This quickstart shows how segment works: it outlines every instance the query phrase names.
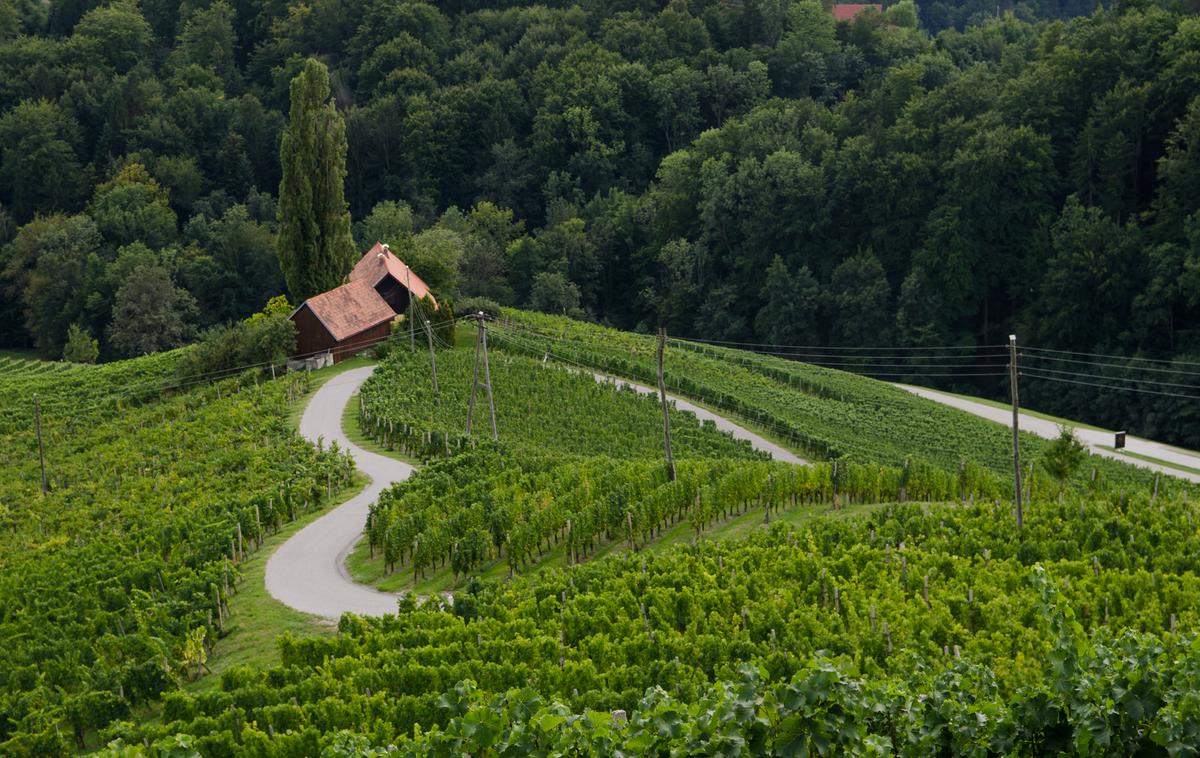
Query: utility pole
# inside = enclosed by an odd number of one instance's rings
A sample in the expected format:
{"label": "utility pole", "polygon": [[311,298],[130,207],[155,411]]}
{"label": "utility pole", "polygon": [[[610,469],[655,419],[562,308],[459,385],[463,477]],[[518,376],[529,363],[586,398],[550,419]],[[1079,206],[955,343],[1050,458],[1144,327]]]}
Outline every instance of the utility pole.
{"label": "utility pole", "polygon": [[493,441],[498,440],[493,397],[490,378],[490,368],[488,363],[486,333],[484,314],[481,310],[476,316],[478,326],[472,392],[469,404],[467,426],[467,436],[471,434],[474,410],[477,390],[481,385],[479,381],[479,369],[481,357],[484,370],[484,381],[482,385],[487,392]]}
{"label": "utility pole", "polygon": [[38,443],[39,460],[41,473],[41,492],[44,497],[47,493],[48,487],[45,466],[43,441],[40,420],[40,402],[37,394],[33,394],[35,414],[35,424]]}
{"label": "utility pole", "polygon": [[[432,331],[431,326],[428,319],[423,318],[423,322],[426,335],[431,362],[432,380],[432,387],[434,395],[435,405],[435,418],[437,412],[440,411],[440,393],[437,380],[436,359],[436,354],[434,349]],[[449,456],[449,450],[448,437],[444,436],[445,454]],[[431,430],[432,430],[435,424],[431,424]]]}
{"label": "utility pole", "polygon": [[669,410],[665,388],[664,371],[664,354],[666,339],[666,333],[665,328],[660,328],[658,332],[657,365],[657,377],[663,421],[665,456],[669,481],[675,482],[676,474],[672,451],[669,421]]}
{"label": "utility pole", "polygon": [[435,398],[440,400],[437,377],[436,360],[431,327],[428,319],[423,319],[424,329],[427,336],[428,347],[431,359],[432,381],[432,386]]}
{"label": "utility pole", "polygon": [[1011,401],[1012,405],[1012,427],[1014,484],[1017,526],[1019,530],[1023,525],[1022,490],[1019,451],[1019,401],[1018,378],[1016,343],[1016,335],[1009,335]]}
{"label": "utility pole", "polygon": [[416,326],[415,322],[416,312],[414,299],[411,286],[411,268],[405,263],[406,271],[406,287],[408,291],[409,303],[409,319],[408,317],[410,332],[410,351],[415,350],[415,330]]}

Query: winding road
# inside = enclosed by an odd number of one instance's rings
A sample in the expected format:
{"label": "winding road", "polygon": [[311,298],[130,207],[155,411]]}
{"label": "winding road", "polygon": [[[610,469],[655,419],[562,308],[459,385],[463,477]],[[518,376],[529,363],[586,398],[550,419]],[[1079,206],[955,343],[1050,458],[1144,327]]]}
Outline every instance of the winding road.
{"label": "winding road", "polygon": [[[410,464],[365,450],[353,444],[343,432],[341,425],[344,408],[376,367],[367,366],[336,375],[317,390],[305,409],[300,426],[301,435],[315,443],[322,440],[326,445],[335,442],[352,455],[359,470],[370,478],[370,482],[360,493],[303,528],[284,543],[268,560],[265,575],[266,588],[271,596],[296,610],[337,620],[345,611],[368,616],[377,616],[395,612],[399,594],[383,592],[352,580],[345,566],[346,558],[362,535],[370,505],[391,484],[408,478],[415,469]],[[719,428],[782,461],[800,464],[805,462],[790,452],[730,421],[683,399],[670,397],[676,408],[696,415],[700,421],[711,420]],[[597,381],[611,381],[644,394],[654,394],[658,390],[603,375],[596,375]]]}
{"label": "winding road", "polygon": [[308,403],[300,423],[300,434],[315,443],[322,439],[326,445],[334,442],[351,453],[359,470],[370,478],[368,485],[351,499],[322,516],[292,536],[269,558],[265,574],[266,588],[274,598],[299,611],[335,619],[348,612],[375,616],[395,612],[398,595],[382,592],[353,580],[345,567],[345,560],[363,533],[370,506],[391,483],[408,478],[415,469],[410,464],[365,450],[351,443],[340,427],[344,408],[375,367],[367,366],[337,375],[320,387]]}
{"label": "winding road", "polygon": [[[1200,482],[1199,474],[1124,455],[1111,449],[1114,441],[1112,432],[1076,427],[1076,434],[1092,453],[1097,455],[1195,482]],[[957,396],[922,387],[898,384],[896,386],[919,396],[975,415],[1011,428],[1011,410],[993,406]],[[1126,436],[1126,451],[1154,458],[1164,462],[1192,468],[1200,469],[1200,454],[1153,441],[1131,436]],[[1021,413],[1018,422],[1021,430],[1045,438],[1051,439],[1059,435],[1059,425],[1053,421]]]}

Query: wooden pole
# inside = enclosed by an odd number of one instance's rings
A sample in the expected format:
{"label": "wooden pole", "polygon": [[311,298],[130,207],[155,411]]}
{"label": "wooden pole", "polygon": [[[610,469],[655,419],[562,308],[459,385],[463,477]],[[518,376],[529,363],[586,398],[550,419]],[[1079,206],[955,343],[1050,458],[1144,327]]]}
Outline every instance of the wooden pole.
{"label": "wooden pole", "polygon": [[440,398],[437,377],[436,359],[431,328],[428,319],[423,319],[424,327],[426,333],[429,352],[430,352],[432,376],[432,386],[435,399]]}
{"label": "wooden pole", "polygon": [[669,416],[669,409],[665,390],[664,369],[664,356],[666,337],[665,328],[660,328],[658,334],[657,361],[657,377],[663,420],[664,446],[667,469],[669,481],[676,481],[676,472],[673,457],[670,433]]}
{"label": "wooden pole", "polygon": [[1017,527],[1021,528],[1023,524],[1022,490],[1019,451],[1019,400],[1018,377],[1016,345],[1016,335],[1009,335],[1010,363],[1010,377],[1012,412],[1012,425],[1014,485]]}
{"label": "wooden pole", "polygon": [[47,493],[48,487],[45,465],[43,440],[40,421],[40,401],[38,395],[34,393],[33,397],[35,414],[35,420],[36,434],[38,442],[39,461],[41,474],[41,492],[44,497]]}
{"label": "wooden pole", "polygon": [[477,329],[472,387],[469,403],[466,430],[467,437],[471,435],[473,422],[473,414],[476,401],[476,395],[479,384],[478,380],[483,328],[482,312],[477,315]]}
{"label": "wooden pole", "polygon": [[[440,408],[440,392],[437,378],[436,355],[433,343],[432,330],[428,319],[423,319],[424,328],[426,333],[431,362],[432,380],[432,386],[435,402],[435,414]],[[447,456],[450,454],[448,436],[443,435],[444,447],[444,451]]]}
{"label": "wooden pole", "polygon": [[490,420],[493,440],[498,440],[498,434],[492,389],[490,377],[490,369],[487,350],[487,338],[486,329],[484,321],[484,315],[481,311],[478,315],[479,320],[485,381],[485,386],[489,407]]}
{"label": "wooden pole", "polygon": [[414,300],[411,285],[411,268],[405,263],[406,273],[406,287],[408,291],[409,303],[408,324],[410,332],[410,350],[415,350],[415,323],[414,321],[416,313],[414,306]]}

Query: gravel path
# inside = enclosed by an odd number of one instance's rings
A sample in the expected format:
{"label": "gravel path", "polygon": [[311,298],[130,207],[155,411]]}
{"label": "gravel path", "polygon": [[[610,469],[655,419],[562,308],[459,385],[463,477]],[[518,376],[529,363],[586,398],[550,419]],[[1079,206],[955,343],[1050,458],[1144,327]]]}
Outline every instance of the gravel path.
{"label": "gravel path", "polygon": [[[310,614],[336,619],[346,612],[375,616],[394,612],[399,594],[383,592],[356,582],[349,575],[344,562],[361,536],[370,506],[387,486],[410,477],[415,467],[401,461],[364,450],[350,442],[340,427],[344,408],[376,367],[366,366],[335,376],[318,389],[309,402],[300,424],[300,433],[312,442],[336,443],[351,453],[359,470],[372,480],[362,492],[305,527],[284,543],[268,560],[265,577],[266,587],[271,596],[293,608]],[[691,412],[701,420],[711,420],[720,428],[785,462],[804,463],[800,458],[766,439],[685,400],[671,397],[678,410]],[[657,390],[597,374],[597,381],[613,381],[644,394],[656,394]]]}
{"label": "gravel path", "polygon": [[[1076,428],[1076,434],[1093,454],[1200,483],[1200,474],[1193,473],[1143,460],[1106,449],[1102,446],[1112,447],[1114,440],[1113,433],[1083,428]],[[999,408],[922,387],[897,384],[896,386],[917,395],[998,423],[1011,428],[1011,410]],[[1193,468],[1200,469],[1200,454],[1149,440],[1127,435],[1125,448],[1130,452],[1155,458],[1163,461]],[[1020,429],[1044,438],[1054,438],[1059,434],[1058,423],[1022,413],[1018,416]]]}

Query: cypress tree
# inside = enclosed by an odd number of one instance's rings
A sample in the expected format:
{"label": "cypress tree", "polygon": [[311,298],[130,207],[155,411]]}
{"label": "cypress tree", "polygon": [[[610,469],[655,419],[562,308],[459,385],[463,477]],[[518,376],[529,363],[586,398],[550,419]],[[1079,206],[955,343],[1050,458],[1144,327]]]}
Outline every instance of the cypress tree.
{"label": "cypress tree", "polygon": [[289,124],[282,136],[280,151],[282,171],[278,204],[279,224],[277,250],[284,277],[294,302],[298,302],[341,284],[356,259],[350,229],[350,216],[344,194],[347,144],[344,121],[330,100],[330,83],[327,67],[311,57],[290,84],[291,107]]}

